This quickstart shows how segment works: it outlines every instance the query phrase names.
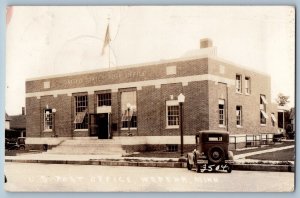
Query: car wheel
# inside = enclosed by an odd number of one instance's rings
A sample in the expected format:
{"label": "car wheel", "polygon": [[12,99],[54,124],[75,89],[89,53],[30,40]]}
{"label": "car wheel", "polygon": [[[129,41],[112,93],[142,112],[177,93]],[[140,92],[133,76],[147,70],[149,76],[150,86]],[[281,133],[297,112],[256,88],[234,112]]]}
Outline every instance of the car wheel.
{"label": "car wheel", "polygon": [[227,169],[227,173],[231,173],[232,171],[232,166],[230,164]]}
{"label": "car wheel", "polygon": [[199,165],[197,165],[197,173],[201,173],[201,166]]}
{"label": "car wheel", "polygon": [[25,146],[23,145],[22,144],[19,148],[19,150],[25,150]]}
{"label": "car wheel", "polygon": [[192,169],[192,166],[189,162],[189,160],[187,160],[187,169],[190,170]]}
{"label": "car wheel", "polygon": [[215,147],[211,147],[208,151],[208,157],[209,161],[215,164],[217,164],[224,160],[225,154],[224,150],[222,148],[218,146],[213,146]]}

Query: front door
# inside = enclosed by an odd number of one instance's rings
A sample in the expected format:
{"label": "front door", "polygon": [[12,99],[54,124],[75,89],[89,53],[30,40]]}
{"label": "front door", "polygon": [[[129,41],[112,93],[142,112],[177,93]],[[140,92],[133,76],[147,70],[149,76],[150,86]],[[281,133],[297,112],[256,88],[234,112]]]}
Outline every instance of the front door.
{"label": "front door", "polygon": [[97,115],[97,119],[98,131],[97,130],[98,138],[101,139],[108,139],[109,137],[109,114],[107,113],[101,113]]}

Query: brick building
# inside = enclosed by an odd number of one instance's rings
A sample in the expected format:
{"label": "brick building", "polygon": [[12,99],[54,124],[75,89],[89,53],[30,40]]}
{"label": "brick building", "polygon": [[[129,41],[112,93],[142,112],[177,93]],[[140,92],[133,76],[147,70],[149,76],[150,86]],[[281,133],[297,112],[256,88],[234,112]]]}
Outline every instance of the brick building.
{"label": "brick building", "polygon": [[116,139],[122,137],[133,144],[176,144],[179,140],[179,108],[177,97],[180,93],[185,94],[185,100],[183,108],[184,116],[184,134],[186,143],[194,143],[194,135],[197,131],[211,129],[228,130],[231,135],[240,136],[247,134],[274,133],[277,129],[276,118],[277,114],[276,105],[271,104],[271,86],[270,76],[259,72],[252,71],[216,56],[216,48],[212,46],[211,40],[202,38],[199,50],[189,52],[184,57],[176,59],[136,65],[125,66],[85,72],[36,78],[27,80],[26,89],[27,136],[40,142],[50,137],[64,138],[85,137],[92,137],[102,139]]}

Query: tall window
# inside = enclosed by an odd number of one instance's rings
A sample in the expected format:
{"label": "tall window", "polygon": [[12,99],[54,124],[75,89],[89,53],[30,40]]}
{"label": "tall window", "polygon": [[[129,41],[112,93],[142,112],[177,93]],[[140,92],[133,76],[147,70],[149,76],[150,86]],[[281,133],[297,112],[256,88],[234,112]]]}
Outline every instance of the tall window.
{"label": "tall window", "polygon": [[266,112],[266,108],[267,102],[265,95],[260,95],[260,124],[266,124],[266,121],[268,117]]}
{"label": "tall window", "polygon": [[276,122],[277,122],[277,120],[274,113],[271,113],[272,126],[274,127]]}
{"label": "tall window", "polygon": [[250,77],[245,77],[245,92],[246,94],[250,94],[251,92],[251,82]]}
{"label": "tall window", "polygon": [[104,93],[102,94],[98,94],[97,97],[97,102],[98,106],[111,106],[111,93]]}
{"label": "tall window", "polygon": [[44,130],[52,130],[53,122],[52,122],[53,120],[52,109],[45,109],[44,112]]}
{"label": "tall window", "polygon": [[81,96],[75,96],[75,119],[74,121],[75,125],[75,129],[87,129],[88,127],[88,117],[87,113],[88,111],[88,97],[87,95],[83,95]]}
{"label": "tall window", "polygon": [[242,126],[242,106],[236,106],[236,124],[238,127]]}
{"label": "tall window", "polygon": [[136,91],[129,91],[125,92],[122,92],[121,95],[121,106],[122,124],[122,128],[128,128],[128,127],[132,128],[136,128],[137,126],[137,114],[136,95]]}
{"label": "tall window", "polygon": [[223,99],[219,99],[219,106],[218,104],[219,110],[219,126],[225,126],[225,100]]}
{"label": "tall window", "polygon": [[238,75],[237,73],[236,78],[236,91],[237,93],[241,93],[242,91],[242,90],[241,75]]}
{"label": "tall window", "polygon": [[178,128],[179,126],[179,105],[177,100],[169,100],[171,101],[166,101],[166,120],[167,128]]}

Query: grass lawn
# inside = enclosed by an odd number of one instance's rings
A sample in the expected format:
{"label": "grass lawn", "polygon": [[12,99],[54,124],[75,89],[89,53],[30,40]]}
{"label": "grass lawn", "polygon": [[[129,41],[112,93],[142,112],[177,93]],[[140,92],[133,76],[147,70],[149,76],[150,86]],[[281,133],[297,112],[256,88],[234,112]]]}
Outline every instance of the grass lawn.
{"label": "grass lawn", "polygon": [[256,148],[245,150],[239,150],[237,151],[233,150],[233,154],[235,155],[242,154],[246,153],[259,151],[264,150],[275,148],[283,147],[293,145],[295,145],[295,142],[293,141],[291,142],[287,142],[277,143],[272,145]]}
{"label": "grass lawn", "polygon": [[251,156],[245,158],[248,159],[267,160],[282,161],[294,161],[295,153],[295,152],[294,148],[290,148],[292,149],[287,149],[274,152],[269,153],[265,153]]}

